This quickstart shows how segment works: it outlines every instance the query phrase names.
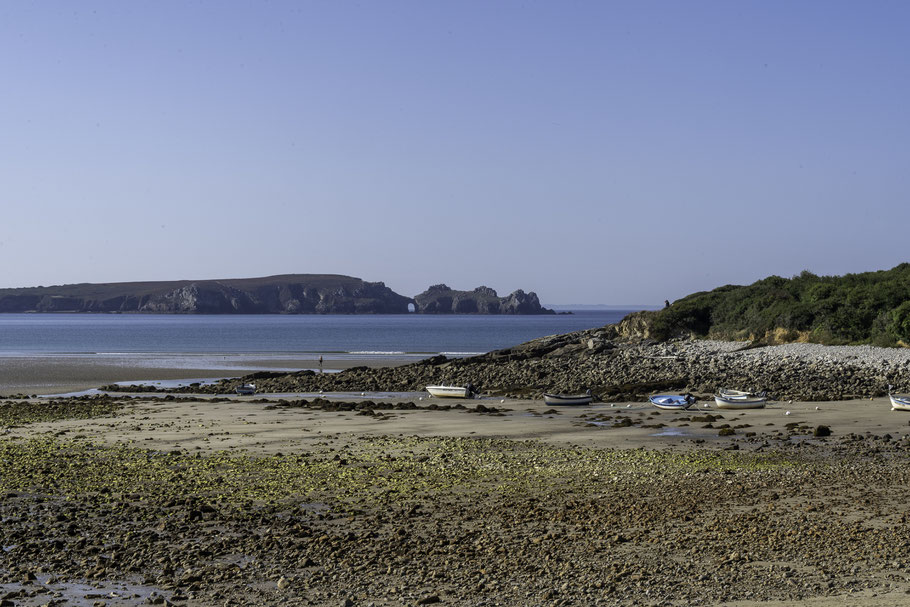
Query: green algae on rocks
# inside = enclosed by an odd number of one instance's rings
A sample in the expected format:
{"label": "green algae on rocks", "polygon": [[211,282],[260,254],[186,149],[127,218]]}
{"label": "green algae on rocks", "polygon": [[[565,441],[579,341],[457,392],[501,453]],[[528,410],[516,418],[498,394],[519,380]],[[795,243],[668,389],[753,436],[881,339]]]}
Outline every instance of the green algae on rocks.
{"label": "green algae on rocks", "polygon": [[8,400],[0,402],[0,426],[14,426],[33,423],[58,421],[72,419],[87,419],[99,417],[106,417],[119,414],[130,402],[121,398],[115,399],[108,395],[94,395],[61,399],[50,399]]}

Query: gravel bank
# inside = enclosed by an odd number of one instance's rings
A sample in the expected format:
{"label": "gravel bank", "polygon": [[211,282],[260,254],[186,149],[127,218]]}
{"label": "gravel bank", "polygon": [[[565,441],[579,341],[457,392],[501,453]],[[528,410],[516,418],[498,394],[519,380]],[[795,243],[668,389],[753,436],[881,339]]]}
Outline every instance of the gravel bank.
{"label": "gravel bank", "polygon": [[469,382],[486,394],[519,397],[538,397],[544,392],[575,392],[590,389],[604,400],[637,400],[659,391],[685,391],[708,396],[719,386],[768,391],[777,399],[812,401],[863,398],[886,394],[889,383],[899,391],[910,391],[910,350],[859,346],[824,346],[813,344],[792,344],[754,348],[739,342],[682,340],[660,343],[645,341],[632,342],[616,339],[611,327],[600,329],[544,338],[516,347],[466,359],[449,360],[440,356],[409,365],[382,369],[359,367],[330,375],[306,371],[289,374],[258,374],[238,380],[227,380],[203,390],[210,393],[229,392],[242,382],[254,381],[261,392],[370,391],[419,391],[429,384],[443,383],[461,385]]}

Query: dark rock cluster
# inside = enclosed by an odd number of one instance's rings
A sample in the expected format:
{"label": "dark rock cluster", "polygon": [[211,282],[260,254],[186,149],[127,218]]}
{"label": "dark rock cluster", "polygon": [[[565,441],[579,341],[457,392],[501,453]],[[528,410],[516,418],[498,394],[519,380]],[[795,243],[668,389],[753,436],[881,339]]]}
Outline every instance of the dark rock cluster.
{"label": "dark rock cluster", "polygon": [[[489,395],[538,398],[543,392],[574,393],[589,389],[603,400],[638,400],[660,391],[689,392],[707,397],[720,386],[768,392],[776,399],[811,400],[836,400],[885,395],[889,383],[898,391],[910,391],[910,350],[853,346],[832,347],[813,344],[789,344],[751,349],[746,343],[697,340],[676,340],[665,342],[621,338],[623,326],[613,326],[542,338],[513,347],[462,360],[436,356],[417,363],[391,368],[357,367],[335,374],[319,374],[308,371],[254,378],[259,392],[372,391],[420,391],[430,384],[464,385],[472,382],[479,392]],[[200,390],[212,393],[231,392],[250,377],[228,380]]]}

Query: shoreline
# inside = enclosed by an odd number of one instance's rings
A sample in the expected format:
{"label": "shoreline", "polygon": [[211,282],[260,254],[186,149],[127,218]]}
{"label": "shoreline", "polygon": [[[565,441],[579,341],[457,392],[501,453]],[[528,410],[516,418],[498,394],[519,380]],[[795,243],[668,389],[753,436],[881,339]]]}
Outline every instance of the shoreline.
{"label": "shoreline", "polygon": [[[73,354],[58,354],[14,355],[0,356],[0,395],[25,394],[31,395],[60,394],[82,391],[120,382],[140,382],[234,378],[260,371],[319,370],[319,355],[265,355],[257,353],[186,354],[180,353],[94,354],[83,353]],[[409,356],[379,356],[328,354],[323,356],[322,370],[328,374],[359,366],[381,368],[406,364],[416,359]]]}
{"label": "shoreline", "polygon": [[[140,353],[0,355],[0,394],[67,394],[111,384],[183,380],[225,380],[216,386],[204,386],[199,392],[208,394],[232,392],[244,376],[263,371],[284,374],[255,380],[260,393],[375,392],[415,392],[431,384],[463,385],[471,382],[484,394],[516,398],[539,397],[542,392],[575,393],[589,389],[604,400],[635,401],[658,392],[689,392],[707,398],[718,386],[767,392],[775,399],[801,401],[847,400],[883,396],[891,383],[897,393],[910,391],[910,350],[865,346],[827,346],[799,343],[751,348],[746,343],[705,340],[677,340],[657,343],[605,339],[611,327],[537,339],[514,347],[475,356],[448,358],[442,355],[371,353],[325,353],[321,370],[317,354],[210,353]],[[193,393],[189,388],[168,388],[173,392]]]}
{"label": "shoreline", "polygon": [[[410,392],[424,389],[428,384],[473,385],[483,395],[516,398],[540,398],[543,393],[577,394],[589,390],[603,401],[637,401],[659,393],[690,393],[707,399],[720,387],[758,392],[766,391],[773,399],[799,401],[831,401],[886,396],[889,383],[897,393],[910,392],[910,350],[879,348],[868,346],[826,346],[798,343],[751,348],[747,343],[704,340],[674,340],[667,342],[628,340],[616,337],[613,326],[571,334],[551,336],[474,357],[453,359],[438,355],[413,364],[379,368],[362,368],[334,374],[295,373],[255,379],[258,393],[335,392]],[[177,389],[173,392],[223,393],[231,391],[244,380],[238,379],[196,389]]]}
{"label": "shoreline", "polygon": [[[840,401],[772,402],[762,409],[720,410],[710,401],[699,401],[688,410],[662,410],[645,401],[619,402],[574,406],[550,406],[539,400],[498,398],[470,399],[366,395],[327,393],[299,399],[282,395],[175,395],[169,394],[99,395],[104,400],[124,403],[130,411],[125,419],[62,421],[8,428],[6,438],[21,439],[51,431],[58,436],[77,431],[85,438],[110,445],[135,443],[136,434],[144,436],[143,447],[162,450],[175,449],[208,452],[234,449],[265,456],[307,450],[307,441],[324,437],[345,443],[365,437],[404,436],[425,439],[467,437],[486,440],[535,441],[566,447],[692,451],[734,450],[747,452],[781,448],[824,447],[850,441],[855,436],[888,436],[888,441],[910,445],[910,411],[892,411],[888,397]],[[813,431],[821,425],[830,429],[831,437],[813,437]],[[211,440],[209,428],[220,428],[225,438]],[[253,433],[247,431],[250,424],[261,427]]]}

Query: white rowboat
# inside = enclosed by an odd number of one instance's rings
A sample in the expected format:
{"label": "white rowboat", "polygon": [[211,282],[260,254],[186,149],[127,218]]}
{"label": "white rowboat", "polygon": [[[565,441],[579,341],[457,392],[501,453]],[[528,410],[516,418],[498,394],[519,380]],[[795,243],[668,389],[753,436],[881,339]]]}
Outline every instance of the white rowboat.
{"label": "white rowboat", "polygon": [[891,394],[892,385],[888,385],[889,393],[889,398],[891,402],[892,410],[899,410],[910,411],[910,395],[897,395]]}
{"label": "white rowboat", "polygon": [[718,409],[753,409],[764,408],[768,399],[763,396],[748,397],[746,396],[737,396],[729,397],[718,395],[714,395],[715,403]]}
{"label": "white rowboat", "polygon": [[240,386],[236,388],[236,393],[242,395],[250,395],[255,393],[256,389],[255,384],[249,383]]}
{"label": "white rowboat", "polygon": [[585,405],[589,404],[593,401],[593,397],[589,389],[585,394],[574,395],[554,394],[543,394],[544,402],[548,405]]}
{"label": "white rowboat", "polygon": [[718,388],[718,395],[723,398],[758,398],[766,396],[766,391],[758,392],[759,393],[723,388]]}
{"label": "white rowboat", "polygon": [[437,385],[435,386],[426,386],[426,390],[432,397],[447,398],[473,398],[473,391],[471,386],[453,386]]}
{"label": "white rowboat", "polygon": [[903,410],[910,411],[910,396],[900,395],[889,395],[892,407],[892,410]]}
{"label": "white rowboat", "polygon": [[656,395],[649,397],[650,402],[660,409],[669,410],[683,410],[687,409],[696,402],[696,398],[689,394],[683,395]]}

